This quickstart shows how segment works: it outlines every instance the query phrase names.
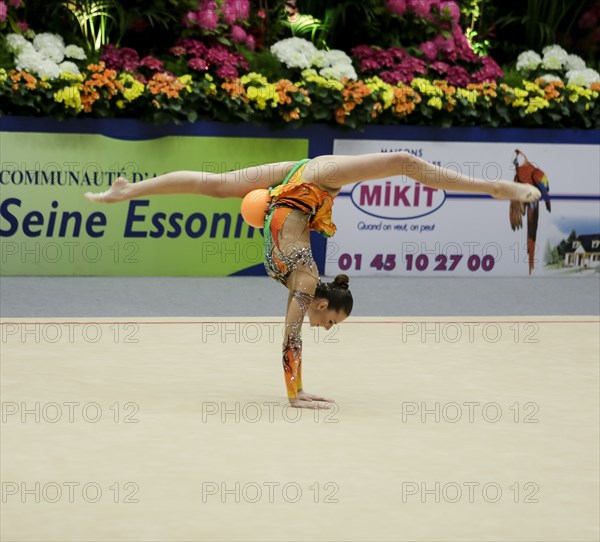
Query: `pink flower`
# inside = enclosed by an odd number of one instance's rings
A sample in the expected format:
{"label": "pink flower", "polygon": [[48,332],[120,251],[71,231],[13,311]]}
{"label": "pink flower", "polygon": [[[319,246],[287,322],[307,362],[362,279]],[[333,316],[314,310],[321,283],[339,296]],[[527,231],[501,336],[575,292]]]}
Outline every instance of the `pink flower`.
{"label": "pink flower", "polygon": [[446,74],[450,66],[446,63],[438,61],[433,63],[430,66],[431,69],[436,72],[443,76],[445,74]]}
{"label": "pink flower", "polygon": [[469,74],[463,67],[457,66],[451,66],[448,70],[446,74],[446,79],[449,84],[459,87],[465,87],[472,81]]}
{"label": "pink flower", "polygon": [[180,46],[173,46],[173,47],[169,49],[169,52],[175,56],[181,56],[185,54],[186,53],[186,49],[184,47]]}
{"label": "pink flower", "polygon": [[187,52],[190,56],[194,56],[198,57],[201,56],[205,56],[207,52],[207,47],[201,42],[197,40],[193,39],[184,38],[177,41],[174,47],[183,47],[185,52]]}
{"label": "pink flower", "polygon": [[480,83],[486,81],[490,81],[494,82],[503,77],[504,75],[502,70],[494,60],[490,57],[482,57],[481,62],[482,62],[482,66],[480,70],[473,74],[473,79],[476,83]]}
{"label": "pink flower", "polygon": [[249,0],[224,0],[221,10],[222,12],[224,21],[228,24],[232,24],[239,19],[244,20],[249,17],[250,9]]}
{"label": "pink flower", "polygon": [[391,12],[399,16],[403,15],[407,9],[407,5],[406,0],[386,0],[386,9]]}
{"label": "pink flower", "polygon": [[259,18],[264,19],[266,18],[266,14],[264,10],[260,9],[262,10],[258,10],[257,14]]}
{"label": "pink flower", "polygon": [[205,30],[215,30],[218,25],[218,15],[216,12],[216,3],[212,0],[204,0],[201,5],[200,9],[197,11],[196,20],[198,25]]}
{"label": "pink flower", "polygon": [[431,41],[420,43],[419,48],[422,52],[425,58],[429,61],[435,60],[437,58],[438,52],[436,45]]}
{"label": "pink flower", "polygon": [[464,34],[461,28],[457,25],[453,30],[452,34],[454,39],[455,49],[460,59],[469,62],[474,62],[478,61],[479,57],[474,53],[468,40]]}
{"label": "pink flower", "polygon": [[198,24],[198,13],[194,11],[188,11],[184,17],[183,21],[183,25],[189,28]]}
{"label": "pink flower", "polygon": [[233,42],[238,43],[243,43],[246,41],[247,37],[245,30],[241,27],[237,25],[233,25],[231,29],[231,38]]}
{"label": "pink flower", "polygon": [[0,0],[0,23],[2,23],[7,19],[8,13],[8,9],[4,1]]}
{"label": "pink flower", "polygon": [[236,68],[229,64],[220,66],[217,70],[217,74],[220,78],[225,79],[234,79],[238,77],[238,72]]}
{"label": "pink flower", "polygon": [[417,17],[431,19],[431,10],[432,0],[407,0],[408,9],[414,13]]}
{"label": "pink flower", "polygon": [[460,9],[456,2],[452,0],[448,0],[446,1],[442,1],[439,7],[440,9],[440,13],[444,13],[444,9],[452,20],[453,26],[457,26],[460,18]]}
{"label": "pink flower", "polygon": [[22,5],[22,0],[9,0],[9,4],[14,8],[20,8]]}
{"label": "pink flower", "polygon": [[117,49],[111,44],[104,46],[101,54],[100,59],[105,62],[107,68],[112,69],[134,72],[140,65],[138,53],[134,49],[126,48]]}
{"label": "pink flower", "polygon": [[24,21],[16,21],[16,24],[19,28],[21,32],[21,33],[25,33],[29,28],[29,25]]}
{"label": "pink flower", "polygon": [[255,50],[256,44],[255,38],[252,35],[248,34],[245,43],[248,48],[252,50]]}
{"label": "pink flower", "polygon": [[153,71],[162,71],[163,67],[163,62],[151,56],[146,56],[141,60],[140,65],[147,67]]}
{"label": "pink flower", "polygon": [[207,70],[208,66],[205,60],[201,58],[192,58],[187,64],[189,68],[200,71],[204,71]]}
{"label": "pink flower", "polygon": [[443,57],[448,60],[452,62],[456,60],[457,56],[454,40],[451,38],[447,39],[440,33],[433,41],[439,52],[443,53]]}

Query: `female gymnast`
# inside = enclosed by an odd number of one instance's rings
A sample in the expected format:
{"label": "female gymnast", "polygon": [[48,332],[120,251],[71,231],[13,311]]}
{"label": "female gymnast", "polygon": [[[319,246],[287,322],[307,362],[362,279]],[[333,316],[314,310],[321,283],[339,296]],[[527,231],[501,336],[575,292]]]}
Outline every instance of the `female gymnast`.
{"label": "female gymnast", "polygon": [[316,230],[326,237],[332,236],[336,229],[331,217],[333,201],[344,185],[399,175],[403,175],[435,189],[482,193],[496,198],[526,202],[538,201],[542,194],[534,186],[505,181],[490,182],[465,176],[454,171],[437,166],[404,152],[367,154],[352,156],[327,155],[295,162],[272,163],[220,174],[188,171],[177,171],[135,183],[130,183],[122,177],[116,179],[109,190],[101,193],[85,193],[87,198],[95,202],[109,203],[162,194],[199,194],[222,198],[242,198],[251,191],[259,188],[270,189],[271,201],[265,222],[265,267],[269,276],[280,282],[288,289],[283,348],[283,365],[289,403],[295,408],[328,408],[332,400],[305,392],[302,383],[302,351],[301,328],[306,315],[311,326],[322,326],[327,330],[345,320],[351,313],[353,302],[346,275],[338,275],[333,282],[321,283],[311,250],[309,230]]}

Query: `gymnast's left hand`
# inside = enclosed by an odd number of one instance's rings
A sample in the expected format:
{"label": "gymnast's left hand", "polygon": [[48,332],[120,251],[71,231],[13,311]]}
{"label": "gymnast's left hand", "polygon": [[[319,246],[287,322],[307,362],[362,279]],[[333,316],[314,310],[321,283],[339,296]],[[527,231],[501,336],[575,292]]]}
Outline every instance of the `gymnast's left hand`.
{"label": "gymnast's left hand", "polygon": [[306,393],[306,392],[302,390],[298,392],[298,399],[308,401],[320,401],[324,402],[333,403],[336,401],[332,399],[328,399],[319,395],[315,395]]}

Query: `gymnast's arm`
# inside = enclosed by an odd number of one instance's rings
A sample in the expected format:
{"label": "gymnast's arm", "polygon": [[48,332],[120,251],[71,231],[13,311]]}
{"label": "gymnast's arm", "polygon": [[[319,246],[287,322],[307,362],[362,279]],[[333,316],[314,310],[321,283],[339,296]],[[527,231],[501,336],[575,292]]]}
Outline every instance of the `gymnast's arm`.
{"label": "gymnast's arm", "polygon": [[329,407],[325,405],[321,405],[316,402],[302,399],[298,394],[302,389],[302,340],[301,335],[302,325],[306,312],[314,297],[318,279],[306,264],[302,264],[289,276],[287,284],[289,292],[285,324],[283,347],[283,367],[289,403],[294,407],[316,409]]}

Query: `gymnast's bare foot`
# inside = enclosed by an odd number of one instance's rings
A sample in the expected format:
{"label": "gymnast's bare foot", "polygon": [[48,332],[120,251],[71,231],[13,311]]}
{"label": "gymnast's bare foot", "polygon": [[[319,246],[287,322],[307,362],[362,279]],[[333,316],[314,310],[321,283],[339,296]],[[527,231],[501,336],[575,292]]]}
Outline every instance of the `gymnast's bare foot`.
{"label": "gymnast's bare foot", "polygon": [[518,201],[521,202],[535,202],[541,198],[541,192],[535,187],[531,185],[516,182],[500,181],[494,186],[494,190],[491,195],[497,199]]}
{"label": "gymnast's bare foot", "polygon": [[88,192],[84,194],[90,201],[102,203],[112,203],[122,201],[129,199],[128,195],[130,184],[124,177],[118,177],[111,186],[109,190],[99,193],[94,193]]}

